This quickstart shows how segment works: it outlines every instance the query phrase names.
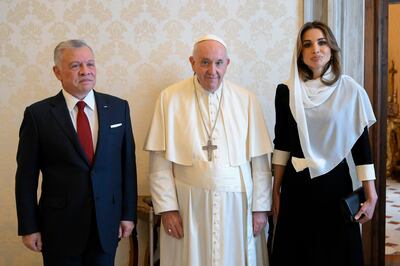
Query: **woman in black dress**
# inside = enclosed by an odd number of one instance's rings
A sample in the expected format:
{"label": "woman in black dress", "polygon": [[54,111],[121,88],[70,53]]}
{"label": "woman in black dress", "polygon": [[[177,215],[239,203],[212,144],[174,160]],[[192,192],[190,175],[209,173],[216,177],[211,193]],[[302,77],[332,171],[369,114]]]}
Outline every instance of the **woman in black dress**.
{"label": "woman in black dress", "polygon": [[[375,174],[371,156],[368,134],[368,128],[376,121],[366,91],[350,77],[341,73],[339,49],[334,36],[328,26],[320,22],[314,21],[305,24],[300,30],[297,40],[297,48],[294,54],[290,78],[287,83],[278,85],[275,98],[276,118],[273,163],[274,168],[273,211],[277,218],[271,261],[272,266],[304,265],[309,266],[354,266],[363,265],[362,245],[359,224],[367,222],[372,218],[377,198],[374,184]],[[353,192],[352,181],[349,170],[353,167],[356,171],[358,178],[362,183],[367,199],[356,216],[357,222],[346,222],[341,210],[341,199]]]}

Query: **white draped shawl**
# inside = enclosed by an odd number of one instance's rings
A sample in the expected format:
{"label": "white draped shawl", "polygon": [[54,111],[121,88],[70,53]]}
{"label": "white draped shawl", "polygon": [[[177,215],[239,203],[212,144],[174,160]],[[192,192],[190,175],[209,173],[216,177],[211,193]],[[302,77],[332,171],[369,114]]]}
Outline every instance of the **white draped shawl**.
{"label": "white draped shawl", "polygon": [[286,83],[289,88],[290,96],[289,104],[291,112],[297,124],[301,147],[305,157],[304,159],[292,157],[292,164],[298,172],[308,166],[312,178],[322,175],[327,173],[340,163],[350,152],[355,143],[363,132],[365,127],[370,127],[376,120],[368,97],[364,89],[350,77],[346,75],[342,75],[336,83],[331,86],[324,86],[320,80],[314,80],[303,82],[298,75],[297,63],[294,57],[292,64],[291,77]]}

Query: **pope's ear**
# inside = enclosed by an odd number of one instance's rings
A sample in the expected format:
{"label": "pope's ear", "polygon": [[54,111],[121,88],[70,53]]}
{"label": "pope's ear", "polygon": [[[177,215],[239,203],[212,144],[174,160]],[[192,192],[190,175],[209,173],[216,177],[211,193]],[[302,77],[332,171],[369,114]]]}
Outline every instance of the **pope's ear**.
{"label": "pope's ear", "polygon": [[190,55],[189,60],[190,62],[193,70],[194,72],[194,67],[195,61],[192,55],[191,57]]}
{"label": "pope's ear", "polygon": [[58,80],[62,81],[60,80],[62,80],[61,73],[61,72],[58,66],[53,66],[53,71]]}

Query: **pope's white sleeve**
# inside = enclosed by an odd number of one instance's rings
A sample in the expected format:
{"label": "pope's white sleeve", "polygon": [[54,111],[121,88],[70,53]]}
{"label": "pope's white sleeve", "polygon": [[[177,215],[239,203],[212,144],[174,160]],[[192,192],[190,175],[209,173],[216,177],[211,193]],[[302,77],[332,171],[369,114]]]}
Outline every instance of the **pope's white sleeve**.
{"label": "pope's white sleeve", "polygon": [[252,158],[251,165],[252,165],[253,187],[253,192],[252,197],[253,195],[252,206],[252,211],[271,211],[272,195],[272,175],[267,153],[264,155]]}
{"label": "pope's white sleeve", "polygon": [[154,210],[156,214],[167,211],[178,210],[179,208],[176,193],[175,183],[172,171],[172,163],[165,159],[165,153],[157,151],[150,151],[150,172],[149,176],[150,182],[150,187]]}

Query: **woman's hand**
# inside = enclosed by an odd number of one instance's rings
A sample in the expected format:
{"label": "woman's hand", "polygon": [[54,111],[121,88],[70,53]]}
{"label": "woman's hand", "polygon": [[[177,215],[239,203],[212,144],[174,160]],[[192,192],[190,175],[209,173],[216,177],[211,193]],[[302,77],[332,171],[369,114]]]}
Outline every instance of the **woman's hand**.
{"label": "woman's hand", "polygon": [[359,211],[356,215],[355,218],[358,222],[362,224],[372,219],[373,216],[376,203],[377,200],[370,199],[363,203]]}
{"label": "woman's hand", "polygon": [[358,222],[362,224],[372,219],[374,212],[376,203],[378,198],[377,195],[375,188],[374,180],[370,180],[366,181],[363,181],[363,186],[366,196],[367,200],[363,203],[359,211],[356,215],[355,218]]}

